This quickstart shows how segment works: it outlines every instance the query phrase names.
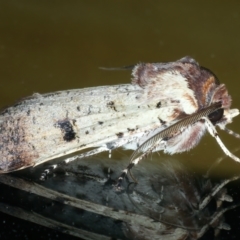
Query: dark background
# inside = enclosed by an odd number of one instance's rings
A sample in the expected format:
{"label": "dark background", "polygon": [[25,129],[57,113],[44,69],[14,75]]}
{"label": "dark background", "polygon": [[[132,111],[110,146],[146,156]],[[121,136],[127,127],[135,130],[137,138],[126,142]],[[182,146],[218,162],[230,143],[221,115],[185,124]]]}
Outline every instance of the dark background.
{"label": "dark background", "polygon": [[[225,2],[215,1],[192,1],[188,0],[178,1],[117,1],[79,1],[19,0],[0,0],[0,108],[11,104],[16,100],[37,92],[41,93],[53,91],[87,87],[100,85],[130,83],[130,71],[116,71],[112,72],[99,70],[99,67],[116,67],[134,64],[140,62],[151,62],[174,61],[186,55],[190,55],[202,65],[212,70],[222,82],[226,84],[233,99],[233,106],[238,109],[240,105],[239,83],[240,63],[240,9],[238,1]],[[197,170],[202,171],[212,162],[223,155],[222,151],[211,137],[207,135],[194,150],[177,156],[179,160],[192,159],[187,162]],[[12,219],[3,214],[0,219],[1,239],[8,238],[9,229],[14,229],[16,236],[22,232],[25,239],[30,239],[40,233],[43,239],[60,239],[59,234],[33,227],[28,223],[19,226],[17,219]],[[230,174],[240,168],[228,158],[223,161],[216,174],[223,176]],[[221,132],[221,138],[230,150],[237,148],[240,140]],[[229,127],[240,134],[239,116]],[[231,233],[227,239],[234,239],[238,237]],[[233,193],[237,195],[239,190],[234,187]],[[239,219],[233,222],[240,226]],[[14,235],[9,235],[14,239]],[[238,151],[236,155],[240,155]]]}

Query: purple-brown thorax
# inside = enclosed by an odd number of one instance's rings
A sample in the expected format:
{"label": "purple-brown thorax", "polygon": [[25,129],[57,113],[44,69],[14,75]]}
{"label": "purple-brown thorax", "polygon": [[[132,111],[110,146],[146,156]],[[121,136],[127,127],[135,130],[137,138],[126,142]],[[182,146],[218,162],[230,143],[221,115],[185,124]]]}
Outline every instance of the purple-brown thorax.
{"label": "purple-brown thorax", "polygon": [[161,99],[169,99],[169,102],[175,103],[176,107],[171,120],[175,120],[178,116],[186,114],[191,114],[214,103],[221,102],[224,112],[222,117],[216,121],[217,124],[224,125],[231,122],[233,117],[238,116],[238,109],[230,110],[231,102],[232,100],[224,84],[220,84],[216,76],[209,69],[202,67],[193,59],[189,57],[185,57],[175,62],[165,63],[141,63],[135,66],[133,70],[133,76],[132,83],[138,85],[145,90],[148,102],[154,99],[156,99],[159,94]]}

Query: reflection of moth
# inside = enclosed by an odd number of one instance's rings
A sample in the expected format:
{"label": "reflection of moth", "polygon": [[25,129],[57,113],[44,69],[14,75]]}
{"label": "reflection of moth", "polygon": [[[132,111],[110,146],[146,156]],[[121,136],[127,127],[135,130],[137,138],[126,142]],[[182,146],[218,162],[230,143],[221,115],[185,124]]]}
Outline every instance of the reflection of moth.
{"label": "reflection of moth", "polygon": [[188,56],[175,62],[166,63],[138,64],[133,69],[133,79],[131,84],[127,84],[80,89],[51,93],[42,95],[36,94],[2,111],[0,117],[0,171],[4,173],[13,171],[43,163],[52,159],[85,149],[95,148],[77,157],[81,158],[105,151],[109,151],[121,147],[136,150],[128,169],[135,165],[147,153],[160,150],[172,154],[189,150],[198,144],[207,129],[215,137],[220,146],[226,154],[236,161],[240,160],[230,152],[221,141],[215,129],[214,125],[226,130],[225,125],[232,122],[233,118],[239,114],[238,109],[230,109],[231,99],[224,84],[219,84],[215,75],[204,67],[200,67],[196,61]]}
{"label": "reflection of moth", "polygon": [[[55,219],[54,229],[67,229],[59,224],[64,222],[73,232],[81,230],[84,234],[77,235],[83,239],[142,239],[147,240],[160,239],[169,240],[198,239],[207,232],[212,226],[217,234],[218,227],[227,229],[228,225],[224,224],[221,202],[225,200],[232,201],[231,197],[226,194],[226,189],[219,185],[213,185],[210,180],[202,177],[197,177],[177,162],[168,159],[162,164],[152,161],[146,161],[135,170],[134,174],[139,180],[139,184],[123,181],[125,191],[117,192],[113,190],[113,186],[120,170],[127,161],[118,161],[111,159],[90,159],[66,166],[62,171],[67,171],[68,174],[58,174],[43,183],[46,188],[38,189],[38,185],[26,186],[26,191],[31,191],[31,195],[22,194],[19,198],[24,199],[26,207],[46,217],[50,227],[50,219]],[[8,182],[14,186],[18,184],[22,188],[24,184],[19,180]],[[10,176],[2,174],[0,181]],[[34,193],[43,196],[43,198],[34,195]],[[41,172],[43,169],[35,169]],[[74,229],[70,226],[74,223]],[[85,231],[89,234],[87,238]],[[49,202],[45,199],[49,197]],[[208,203],[212,199],[211,204]]]}

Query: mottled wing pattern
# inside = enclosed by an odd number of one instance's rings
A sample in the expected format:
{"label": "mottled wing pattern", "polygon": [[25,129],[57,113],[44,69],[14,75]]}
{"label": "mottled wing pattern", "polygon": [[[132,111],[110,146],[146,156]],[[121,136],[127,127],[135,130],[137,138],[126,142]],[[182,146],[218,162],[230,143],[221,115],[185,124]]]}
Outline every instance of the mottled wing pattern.
{"label": "mottled wing pattern", "polygon": [[[145,105],[138,101],[138,97],[145,91],[137,85],[129,85],[108,86],[66,91],[47,94],[42,95],[38,94],[23,100],[11,107],[7,108],[1,112],[0,121],[0,153],[1,157],[0,166],[2,172],[7,172],[39,164],[48,160],[87,148],[96,147],[125,138],[125,142],[133,136],[140,136],[146,131],[150,131],[155,128],[161,127],[162,123],[159,119],[158,115],[162,115],[158,105],[160,98],[153,102]],[[167,105],[169,105],[167,100],[163,100],[160,108],[163,112]],[[178,103],[172,103],[173,107],[177,107]]]}

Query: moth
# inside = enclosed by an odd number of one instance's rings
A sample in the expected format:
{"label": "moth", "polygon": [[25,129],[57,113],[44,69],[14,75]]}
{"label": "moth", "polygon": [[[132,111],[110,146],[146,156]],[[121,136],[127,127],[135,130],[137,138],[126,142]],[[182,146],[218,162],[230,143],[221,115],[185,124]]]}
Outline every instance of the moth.
{"label": "moth", "polygon": [[35,94],[3,110],[0,114],[0,173],[6,173],[37,165],[53,159],[83,150],[87,150],[64,161],[69,162],[79,158],[87,157],[105,151],[110,151],[120,147],[135,150],[128,167],[123,172],[123,176],[148,153],[162,150],[166,153],[173,154],[188,151],[197,145],[204,134],[207,130],[214,137],[224,152],[235,161],[240,162],[239,158],[233,155],[225,146],[219,137],[215,128],[217,126],[235,136],[240,136],[225,127],[239,113],[239,109],[230,109],[231,103],[231,98],[224,84],[220,84],[216,76],[208,69],[200,66],[195,60],[189,57],[185,57],[177,61],[166,63],[139,63],[132,70],[132,84],[126,84],[96,87],[55,92],[46,94]]}

